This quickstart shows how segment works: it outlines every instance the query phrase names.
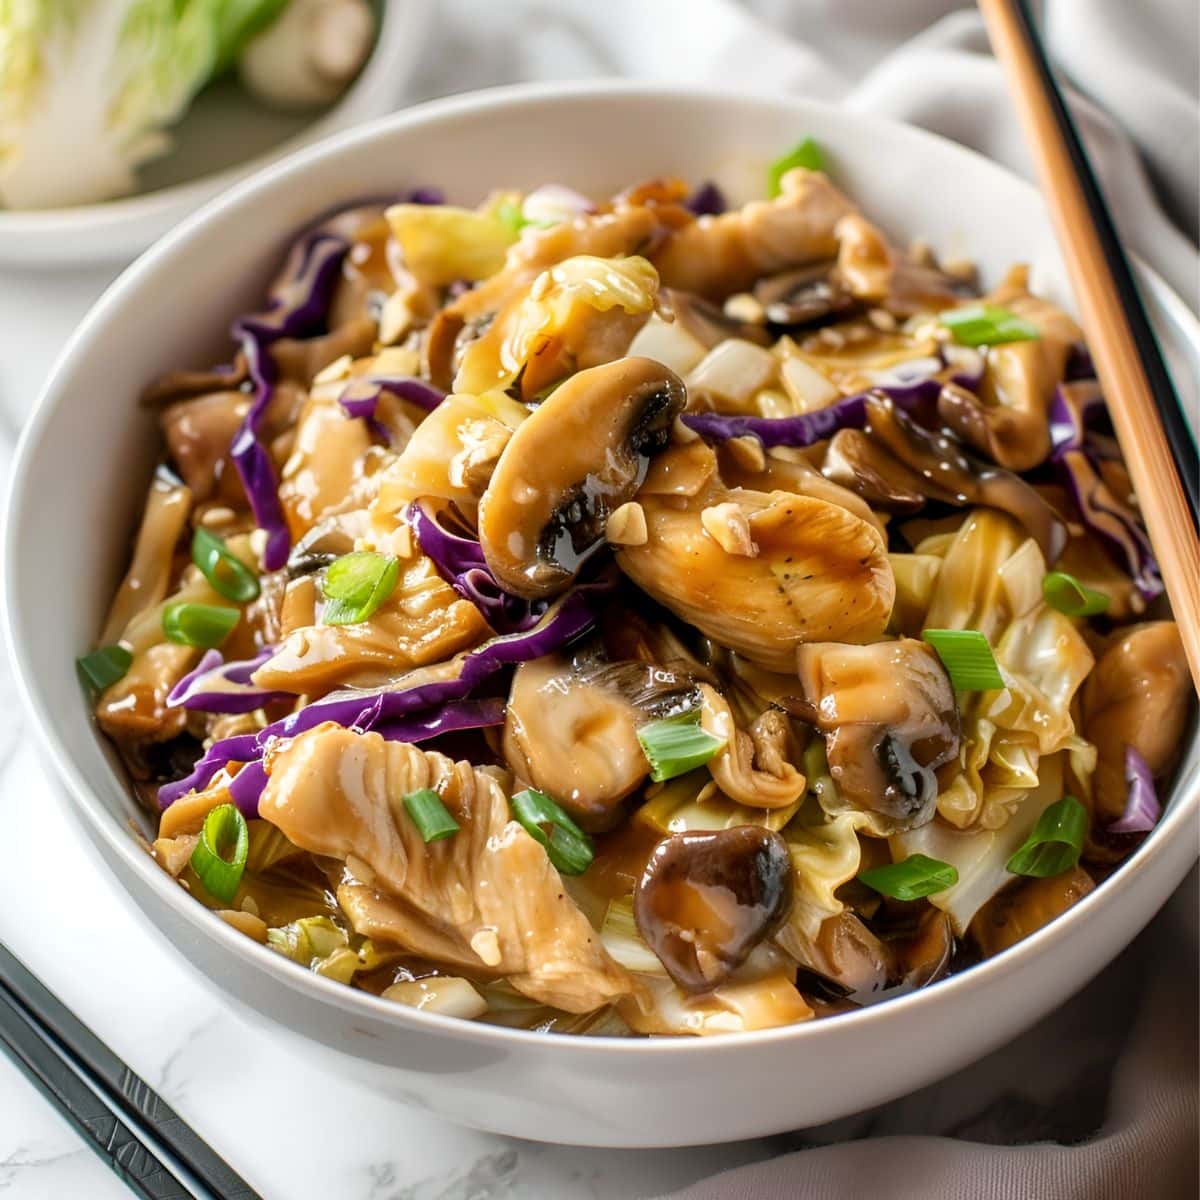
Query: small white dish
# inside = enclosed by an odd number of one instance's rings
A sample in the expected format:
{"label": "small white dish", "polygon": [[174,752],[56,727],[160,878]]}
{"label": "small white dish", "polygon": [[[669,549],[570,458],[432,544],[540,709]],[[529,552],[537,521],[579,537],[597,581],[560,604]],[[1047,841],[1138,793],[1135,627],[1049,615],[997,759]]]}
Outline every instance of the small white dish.
{"label": "small white dish", "polygon": [[379,4],[380,24],[373,51],[359,75],[334,105],[315,114],[275,112],[252,98],[234,78],[225,79],[203,92],[170,134],[174,145],[169,154],[146,165],[139,173],[140,190],[133,195],[93,204],[43,210],[11,210],[0,207],[0,265],[65,267],[128,261],[201,205],[239,180],[309,144],[393,110],[426,42],[433,11],[433,0],[392,0]]}
{"label": "small white dish", "polygon": [[[229,353],[225,333],[234,314],[255,307],[293,232],[317,214],[357,197],[424,184],[440,185],[454,201],[474,203],[490,188],[560,182],[600,197],[650,176],[715,177],[736,201],[762,193],[764,163],[807,134],[822,142],[837,180],[899,241],[925,234],[942,253],[971,254],[990,283],[1014,261],[1031,262],[1035,288],[1070,307],[1066,279],[1043,204],[1033,187],[972,152],[912,128],[807,101],[674,87],[604,83],[503,89],[433,103],[353,131],[272,167],[196,213],[127,271],[84,319],[62,356],[24,432],[15,469],[3,561],[8,631],[18,672],[44,748],[86,833],[130,894],[130,910],[176,946],[213,986],[343,1075],[466,1124],[531,1139],[603,1146],[666,1146],[742,1139],[817,1124],[904,1094],[991,1052],[1057,1006],[1121,951],[1171,894],[1196,858],[1200,804],[1200,738],[1190,729],[1179,774],[1161,824],[1113,877],[1061,918],[1005,954],[921,991],[854,1013],[775,1030],[705,1039],[598,1039],[543,1035],[421,1013],[310,974],[234,931],[185,894],[136,844],[130,828],[149,826],[125,787],[76,681],[73,658],[93,640],[125,560],[135,517],[159,444],[153,418],[135,402],[145,382],[172,367],[210,363]],[[1200,369],[1200,325],[1156,275],[1142,268],[1139,276],[1157,329],[1191,405]]]}

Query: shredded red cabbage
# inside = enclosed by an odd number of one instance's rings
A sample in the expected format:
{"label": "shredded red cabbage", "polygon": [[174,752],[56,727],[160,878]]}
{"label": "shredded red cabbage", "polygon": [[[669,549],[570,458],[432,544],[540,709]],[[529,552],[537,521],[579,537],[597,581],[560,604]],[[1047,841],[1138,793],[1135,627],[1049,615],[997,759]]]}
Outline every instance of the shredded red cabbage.
{"label": "shredded red cabbage", "polygon": [[903,411],[915,413],[935,403],[943,385],[935,379],[925,379],[912,384],[900,386],[881,386],[839,401],[827,407],[791,417],[772,418],[711,413],[688,413],[681,418],[687,426],[703,436],[715,440],[724,440],[747,435],[757,437],[765,447],[780,446],[806,447],[831,437],[841,429],[863,429],[867,422],[866,402],[873,395],[884,395]]}
{"label": "shredded red cabbage", "polygon": [[479,542],[465,534],[452,532],[441,523],[432,507],[422,500],[410,505],[406,515],[423,552],[430,557],[444,579],[462,596],[476,605],[492,627],[501,633],[521,632],[534,626],[548,607],[546,601],[529,601],[507,592],[497,580],[488,565]]}
{"label": "shredded red cabbage", "polygon": [[1106,411],[1098,383],[1094,380],[1079,380],[1056,387],[1049,414],[1052,460],[1057,466],[1085,525],[1097,536],[1115,562],[1127,571],[1141,596],[1148,601],[1161,594],[1163,586],[1159,569],[1150,541],[1136,513],[1114,495],[1099,472],[1098,465],[1107,452],[1107,439],[1098,440],[1089,428],[1090,422]]}
{"label": "shredded red cabbage", "polygon": [[684,206],[697,216],[710,215],[719,215],[725,212],[727,208],[726,199],[721,189],[712,181],[704,181],[684,200]]}
{"label": "shredded red cabbage", "polygon": [[265,645],[254,659],[225,663],[219,650],[211,649],[204,654],[195,668],[181,679],[171,690],[166,700],[166,706],[214,713],[237,714],[251,712],[275,701],[295,699],[290,693],[270,691],[255,687],[251,681],[252,674],[276,652],[274,647]]}
{"label": "shredded red cabbage", "polygon": [[278,496],[276,473],[267,448],[260,437],[272,397],[277,370],[269,351],[272,344],[283,338],[312,336],[324,330],[330,302],[350,240],[345,234],[330,229],[337,216],[301,236],[290,251],[280,281],[271,289],[269,306],[265,311],[240,317],[233,325],[233,333],[246,359],[249,377],[254,386],[254,400],[230,449],[257,524],[268,533],[263,565],[270,571],[285,565],[291,540]]}
{"label": "shredded red cabbage", "polygon": [[244,813],[254,815],[265,774],[260,762],[272,739],[293,737],[327,721],[352,729],[388,728],[396,738],[404,728],[432,729],[442,733],[448,728],[434,724],[441,712],[447,721],[463,718],[463,713],[481,711],[448,707],[469,698],[473,691],[503,668],[554,652],[593,627],[595,601],[614,587],[614,578],[609,575],[575,588],[548,610],[532,629],[491,640],[448,663],[416,670],[393,684],[375,689],[346,689],[332,693],[252,734],[240,735],[214,743],[185,778],[163,785],[157,794],[160,807],[164,809],[189,792],[206,787],[221,769],[234,761],[247,764],[239,773],[247,778],[230,792]]}
{"label": "shredded red cabbage", "polygon": [[[240,317],[234,323],[231,331],[245,358],[248,376],[254,387],[254,400],[231,446],[231,456],[238,471],[257,524],[268,533],[263,565],[270,571],[284,567],[290,545],[290,537],[278,497],[276,473],[268,450],[260,439],[276,381],[276,366],[268,350],[278,339],[316,336],[325,330],[329,306],[353,233],[369,213],[377,213],[377,207],[357,207],[342,210],[303,233],[290,249],[282,274],[270,291],[267,309]],[[416,188],[403,197],[412,203],[437,204],[444,200],[438,188]]]}
{"label": "shredded red cabbage", "polygon": [[338,402],[348,417],[365,420],[374,432],[390,443],[391,435],[386,426],[377,419],[376,412],[379,400],[383,394],[387,393],[414,404],[427,412],[433,411],[445,398],[445,392],[429,383],[413,376],[381,377],[361,376],[350,379],[342,390]]}
{"label": "shredded red cabbage", "polygon": [[1121,817],[1107,826],[1106,832],[1128,834],[1145,833],[1153,829],[1161,815],[1161,806],[1157,796],[1152,773],[1143,756],[1132,746],[1127,745],[1125,749],[1124,772],[1128,789],[1126,805]]}

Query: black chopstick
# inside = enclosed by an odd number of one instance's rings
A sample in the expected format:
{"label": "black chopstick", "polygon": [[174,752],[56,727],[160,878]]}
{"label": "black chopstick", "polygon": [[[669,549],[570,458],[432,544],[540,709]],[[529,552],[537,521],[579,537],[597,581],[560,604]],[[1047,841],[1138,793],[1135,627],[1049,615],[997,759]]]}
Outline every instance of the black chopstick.
{"label": "black chopstick", "polygon": [[1053,108],[1055,120],[1062,135],[1113,278],[1128,323],[1195,522],[1200,523],[1200,461],[1194,439],[1171,379],[1161,350],[1148,317],[1133,274],[1086,153],[1054,77],[1026,0],[1016,0],[1014,7]]}
{"label": "black chopstick", "polygon": [[52,1042],[5,993],[0,999],[0,1042],[13,1061],[52,1103],[66,1116],[88,1144],[136,1194],[149,1200],[191,1200],[191,1195],[133,1130],[120,1119],[64,1060]]}
{"label": "black chopstick", "polygon": [[139,1131],[161,1144],[204,1188],[222,1200],[262,1200],[259,1196],[179,1115],[56,997],[7,948],[0,944],[0,1038],[11,1057],[86,1139],[90,1147],[139,1195],[151,1200],[188,1200],[192,1195],[169,1170]]}

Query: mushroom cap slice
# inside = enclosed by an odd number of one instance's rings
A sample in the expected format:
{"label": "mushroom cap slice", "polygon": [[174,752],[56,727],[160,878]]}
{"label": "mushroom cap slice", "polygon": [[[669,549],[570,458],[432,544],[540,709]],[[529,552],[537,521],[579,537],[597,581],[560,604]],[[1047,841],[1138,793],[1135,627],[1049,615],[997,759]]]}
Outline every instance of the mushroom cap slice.
{"label": "mushroom cap slice", "polygon": [[632,498],[645,477],[651,456],[666,446],[674,418],[683,410],[687,394],[681,380],[672,371],[648,358],[631,357],[579,372],[556,389],[517,430],[501,455],[479,508],[479,539],[489,567],[507,589],[526,598],[546,598],[568,587],[587,558],[604,544],[605,521],[614,510]]}
{"label": "mushroom cap slice", "polygon": [[951,682],[933,649],[923,642],[905,638],[861,647],[831,643],[806,645],[797,652],[797,669],[803,702],[797,709],[824,733],[830,770],[839,792],[856,808],[884,815],[897,823],[896,829],[914,828],[932,818],[938,793],[937,768],[951,761],[959,753],[960,719]]}
{"label": "mushroom cap slice", "polygon": [[558,800],[586,828],[594,831],[610,828],[620,814],[620,804],[646,777],[650,768],[637,736],[640,713],[620,692],[583,677],[564,656],[550,655],[521,664],[515,672],[508,702],[503,742],[504,758],[517,776]]}
{"label": "mushroom cap slice", "polygon": [[[796,648],[807,641],[865,642],[882,635],[892,609],[895,584],[884,541],[874,527],[845,508],[820,499],[788,493],[718,488],[691,499],[681,508],[674,497],[640,496],[647,522],[647,542],[618,548],[618,566],[645,592],[718,643],[771,671],[794,672]],[[704,528],[702,510],[731,502],[745,514],[755,554],[731,554]]]}
{"label": "mushroom cap slice", "polygon": [[634,913],[639,932],[677,984],[688,992],[703,992],[721,984],[747,959],[754,947],[776,930],[790,911],[794,885],[791,860],[786,844],[779,834],[758,826],[745,825],[714,831],[677,833],[661,841],[651,855],[634,895]]}

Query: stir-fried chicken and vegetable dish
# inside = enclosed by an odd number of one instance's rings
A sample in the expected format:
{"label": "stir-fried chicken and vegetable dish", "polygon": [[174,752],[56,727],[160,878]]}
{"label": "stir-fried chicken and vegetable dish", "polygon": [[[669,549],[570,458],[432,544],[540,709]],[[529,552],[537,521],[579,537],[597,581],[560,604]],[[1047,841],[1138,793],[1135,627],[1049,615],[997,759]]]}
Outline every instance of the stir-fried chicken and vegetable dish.
{"label": "stir-fried chicken and vegetable dish", "polygon": [[449,204],[432,189],[335,214],[297,239],[261,310],[236,319],[228,364],[171,374],[147,389],[165,443],[124,578],[95,651],[79,660],[100,722],[158,825],[152,856],[196,901],[298,967],[417,1009],[514,1026],[585,1034],[707,1034],[761,1029],[839,1013],[926,985],[1015,944],[1084,898],[1152,830],[1191,706],[1182,646],[1078,326],[1030,290],[1022,268],[983,292],[970,266],[895,246],[822,171],[811,141],[773,168],[768,196],[729,211],[717,187],[658,178],[596,203],[560,186],[493,194],[476,209]]}

